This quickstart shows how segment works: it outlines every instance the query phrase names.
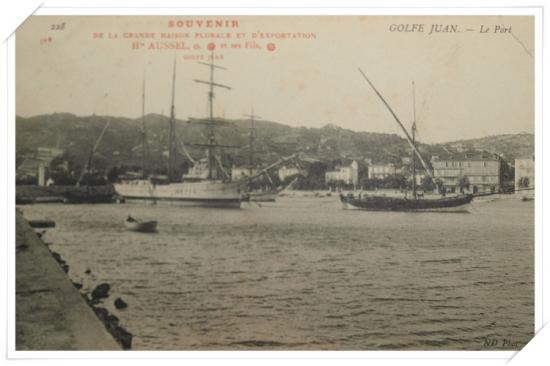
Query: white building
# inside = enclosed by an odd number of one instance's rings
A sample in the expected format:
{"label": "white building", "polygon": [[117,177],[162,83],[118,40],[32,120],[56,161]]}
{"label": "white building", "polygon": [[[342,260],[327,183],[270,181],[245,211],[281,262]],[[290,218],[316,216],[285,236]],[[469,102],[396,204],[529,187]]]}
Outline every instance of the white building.
{"label": "white building", "polygon": [[481,192],[491,192],[499,190],[501,182],[501,159],[498,155],[484,152],[475,152],[471,153],[450,154],[444,157],[434,156],[431,161],[433,168],[434,178],[441,181],[448,192],[458,192],[461,188],[461,183],[467,186],[462,188],[466,192],[470,192],[474,193]]}
{"label": "white building", "polygon": [[325,183],[336,182],[342,182],[342,181],[346,184],[350,184],[357,185],[359,180],[359,167],[358,162],[354,160],[349,166],[337,166],[334,171],[327,171],[325,174]]}
{"label": "white building", "polygon": [[400,173],[400,169],[399,169],[393,164],[372,164],[368,166],[368,179],[383,179],[389,176],[394,175]]}
{"label": "white building", "polygon": [[250,176],[251,170],[253,175],[257,174],[258,170],[256,169],[251,169],[247,167],[233,167],[231,171],[231,174],[232,180],[237,180],[245,178]]}
{"label": "white building", "polygon": [[16,172],[17,176],[22,177],[26,176],[29,177],[35,177],[39,180],[39,185],[45,186],[53,160],[63,154],[63,150],[56,148],[52,148],[38,147],[35,154],[29,154],[17,168]]}
{"label": "white building", "polygon": [[18,168],[18,171],[30,175],[37,176],[38,167],[42,164],[47,168],[49,168],[53,160],[63,154],[63,150],[55,148],[51,148],[37,147],[36,153],[27,155],[22,163]]}
{"label": "white building", "polygon": [[278,176],[281,181],[284,181],[287,177],[291,176],[300,175],[305,175],[303,170],[300,169],[294,166],[289,167],[285,166],[282,166],[278,171]]}
{"label": "white building", "polygon": [[532,158],[520,159],[515,159],[515,169],[514,186],[515,190],[529,188],[534,188],[535,178],[534,172],[535,166],[534,155]]}

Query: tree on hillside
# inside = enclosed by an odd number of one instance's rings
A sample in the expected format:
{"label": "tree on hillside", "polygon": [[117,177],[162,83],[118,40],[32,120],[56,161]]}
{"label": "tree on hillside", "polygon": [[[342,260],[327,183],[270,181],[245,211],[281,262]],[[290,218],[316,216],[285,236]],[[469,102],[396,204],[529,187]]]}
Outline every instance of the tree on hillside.
{"label": "tree on hillside", "polygon": [[299,190],[313,190],[326,189],[325,177],[325,173],[327,169],[326,163],[322,162],[315,162],[308,165],[306,169],[307,173],[305,177],[300,177],[296,183],[295,188]]}
{"label": "tree on hillside", "polygon": [[381,184],[382,188],[393,189],[399,189],[401,190],[406,188],[407,186],[407,181],[406,177],[402,174],[392,174],[382,179],[382,180]]}
{"label": "tree on hillside", "polygon": [[362,177],[359,182],[360,187],[363,189],[368,190],[372,190],[376,189],[380,187],[382,183],[382,179],[374,178]]}

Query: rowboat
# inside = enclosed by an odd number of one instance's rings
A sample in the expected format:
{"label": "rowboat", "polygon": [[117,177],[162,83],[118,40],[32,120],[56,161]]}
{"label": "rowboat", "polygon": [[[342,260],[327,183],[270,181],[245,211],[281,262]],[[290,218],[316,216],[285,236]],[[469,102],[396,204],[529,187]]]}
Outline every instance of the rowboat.
{"label": "rowboat", "polygon": [[156,232],[157,225],[157,221],[140,221],[130,216],[128,216],[125,221],[125,225],[127,229],[131,231],[149,233]]}

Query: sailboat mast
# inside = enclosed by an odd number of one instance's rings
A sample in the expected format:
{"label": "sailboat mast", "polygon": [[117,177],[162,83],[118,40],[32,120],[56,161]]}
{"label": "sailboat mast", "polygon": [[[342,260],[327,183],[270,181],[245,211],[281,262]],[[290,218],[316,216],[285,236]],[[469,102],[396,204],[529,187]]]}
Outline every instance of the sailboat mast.
{"label": "sailboat mast", "polygon": [[213,128],[214,120],[213,110],[214,88],[214,52],[212,49],[211,54],[210,72],[209,105],[209,117],[210,123],[208,127],[208,179],[213,179],[214,177],[213,171],[216,163],[215,158],[215,147],[214,126]]}
{"label": "sailboat mast", "polygon": [[175,126],[175,91],[176,69],[176,59],[174,59],[173,69],[172,92],[171,105],[169,127],[169,137],[168,160],[168,176],[169,180],[172,180],[174,172],[173,170],[174,166],[174,150],[175,130],[174,132]]}
{"label": "sailboat mast", "polygon": [[147,157],[146,138],[145,113],[145,78],[144,76],[142,87],[142,124],[141,128],[142,148],[142,174],[144,178],[146,175],[146,161]]}
{"label": "sailboat mast", "polygon": [[254,115],[254,110],[252,107],[250,115],[243,115],[250,118],[249,137],[249,177],[253,175],[254,173],[254,153],[255,131],[255,120],[257,119],[261,119],[261,117],[259,116]]}
{"label": "sailboat mast", "polygon": [[249,176],[252,176],[253,173],[254,159],[254,111],[252,108],[251,113],[251,117],[249,135],[249,148],[250,146],[249,153]]}
{"label": "sailboat mast", "polygon": [[363,72],[360,68],[359,71],[384,104],[391,114],[404,133],[406,137],[409,144],[415,152],[421,163],[426,172],[435,183],[435,179],[429,167],[418,150],[407,130],[389,105],[380,93],[375,87],[372,83]]}
{"label": "sailboat mast", "polygon": [[[214,87],[221,87],[229,90],[232,89],[228,86],[217,83],[214,82],[214,70],[219,69],[226,70],[226,68],[214,64],[214,49],[211,48],[211,63],[198,62],[198,63],[209,67],[210,71],[210,76],[209,81],[194,79],[195,82],[209,85],[208,93],[209,107],[209,117],[205,124],[208,126],[208,140],[206,146],[208,150],[208,179],[216,179],[218,171],[216,163],[217,161],[215,151],[217,146],[215,138],[214,129],[218,123],[214,118],[213,101],[215,96],[214,91]],[[215,170],[216,174],[213,174]]]}
{"label": "sailboat mast", "polygon": [[414,199],[418,198],[417,197],[416,190],[416,159],[415,150],[416,144],[415,146],[416,124],[416,117],[415,94],[415,85],[413,80],[412,84],[413,104],[413,122],[411,130],[413,148],[411,152],[412,156],[412,190]]}
{"label": "sailboat mast", "polygon": [[76,183],[76,186],[79,187],[85,174],[91,171],[93,160],[94,155],[105,133],[111,122],[110,118],[104,126],[99,136],[91,148],[85,168],[82,170],[80,175]]}

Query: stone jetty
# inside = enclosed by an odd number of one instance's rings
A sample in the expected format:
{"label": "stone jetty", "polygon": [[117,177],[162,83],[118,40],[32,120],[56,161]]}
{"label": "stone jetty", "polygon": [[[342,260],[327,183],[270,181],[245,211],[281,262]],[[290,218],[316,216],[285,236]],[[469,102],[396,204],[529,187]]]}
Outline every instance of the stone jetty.
{"label": "stone jetty", "polygon": [[56,261],[49,250],[18,211],[16,217],[16,350],[120,350],[121,347],[110,334]]}

